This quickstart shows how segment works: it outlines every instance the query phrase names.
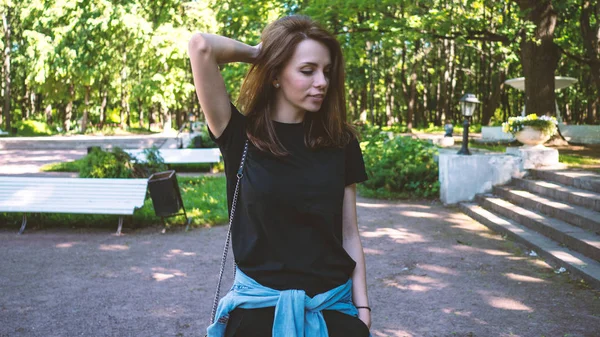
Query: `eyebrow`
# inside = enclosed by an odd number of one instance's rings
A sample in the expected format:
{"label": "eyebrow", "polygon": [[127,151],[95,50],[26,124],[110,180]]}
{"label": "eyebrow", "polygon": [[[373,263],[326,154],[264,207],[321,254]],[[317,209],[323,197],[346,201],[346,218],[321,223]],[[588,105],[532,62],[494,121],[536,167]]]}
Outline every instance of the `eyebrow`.
{"label": "eyebrow", "polygon": [[[317,63],[311,62],[304,62],[300,65],[304,66],[307,65],[318,67],[319,65]],[[329,67],[331,67],[331,63],[324,65],[324,68]]]}

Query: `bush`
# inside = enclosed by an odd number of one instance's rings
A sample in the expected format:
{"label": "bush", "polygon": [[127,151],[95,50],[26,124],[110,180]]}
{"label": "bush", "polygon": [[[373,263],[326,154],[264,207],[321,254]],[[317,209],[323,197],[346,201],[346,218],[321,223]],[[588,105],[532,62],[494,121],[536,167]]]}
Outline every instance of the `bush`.
{"label": "bush", "polygon": [[146,162],[141,163],[120,148],[116,147],[109,151],[105,151],[99,148],[93,148],[91,152],[83,159],[80,165],[80,172],[79,176],[83,178],[144,178],[148,177],[153,173],[163,171],[167,169],[163,159],[160,155],[157,148],[143,150],[146,157]]}
{"label": "bush", "polygon": [[189,148],[216,148],[218,147],[216,143],[211,139],[207,132],[201,132],[200,134],[194,137],[190,143]]}
{"label": "bush", "polygon": [[437,148],[429,142],[405,137],[398,137],[387,139],[388,135],[379,133],[361,143],[369,180],[359,186],[361,194],[367,197],[386,198],[406,198],[410,197],[425,198],[436,198],[439,193],[438,163],[434,160],[437,153]]}
{"label": "bush", "polygon": [[23,120],[15,123],[14,126],[17,130],[17,135],[22,136],[48,136],[54,134],[50,128],[47,123],[33,120]]}

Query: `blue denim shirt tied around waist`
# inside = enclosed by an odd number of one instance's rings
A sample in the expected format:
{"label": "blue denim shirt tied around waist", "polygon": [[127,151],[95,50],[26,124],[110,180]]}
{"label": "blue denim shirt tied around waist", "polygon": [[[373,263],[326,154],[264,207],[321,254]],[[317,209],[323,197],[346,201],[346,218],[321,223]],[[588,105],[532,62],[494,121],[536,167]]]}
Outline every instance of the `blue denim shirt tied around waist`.
{"label": "blue denim shirt tied around waist", "polygon": [[268,307],[275,307],[275,314],[273,328],[273,337],[301,337],[305,336],[318,337],[328,337],[327,327],[321,310],[336,310],[348,315],[357,316],[358,312],[352,301],[352,283],[350,279],[344,284],[324,293],[309,298],[303,290],[275,290],[261,285],[237,269],[233,286],[226,296],[221,299],[217,309],[215,322],[207,328],[208,337],[223,337],[226,329],[228,314],[236,308],[252,309]]}

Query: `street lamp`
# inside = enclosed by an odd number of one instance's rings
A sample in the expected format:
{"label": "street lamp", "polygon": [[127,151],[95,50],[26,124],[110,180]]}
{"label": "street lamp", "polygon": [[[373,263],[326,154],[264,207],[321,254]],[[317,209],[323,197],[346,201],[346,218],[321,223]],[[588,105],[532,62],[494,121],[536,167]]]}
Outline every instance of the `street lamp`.
{"label": "street lamp", "polygon": [[471,154],[468,148],[468,138],[469,120],[480,102],[474,94],[466,93],[459,101],[462,115],[465,117],[463,124],[463,137],[462,146],[458,154],[465,155],[471,155]]}

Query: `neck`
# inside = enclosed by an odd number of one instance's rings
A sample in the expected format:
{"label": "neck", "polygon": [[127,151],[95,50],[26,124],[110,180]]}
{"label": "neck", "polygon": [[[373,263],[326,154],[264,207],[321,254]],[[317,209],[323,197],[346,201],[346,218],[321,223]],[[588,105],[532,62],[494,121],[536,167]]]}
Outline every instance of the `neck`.
{"label": "neck", "polygon": [[290,124],[299,123],[303,122],[305,115],[306,111],[296,108],[292,106],[278,94],[275,99],[274,109],[271,112],[271,119],[278,122]]}

